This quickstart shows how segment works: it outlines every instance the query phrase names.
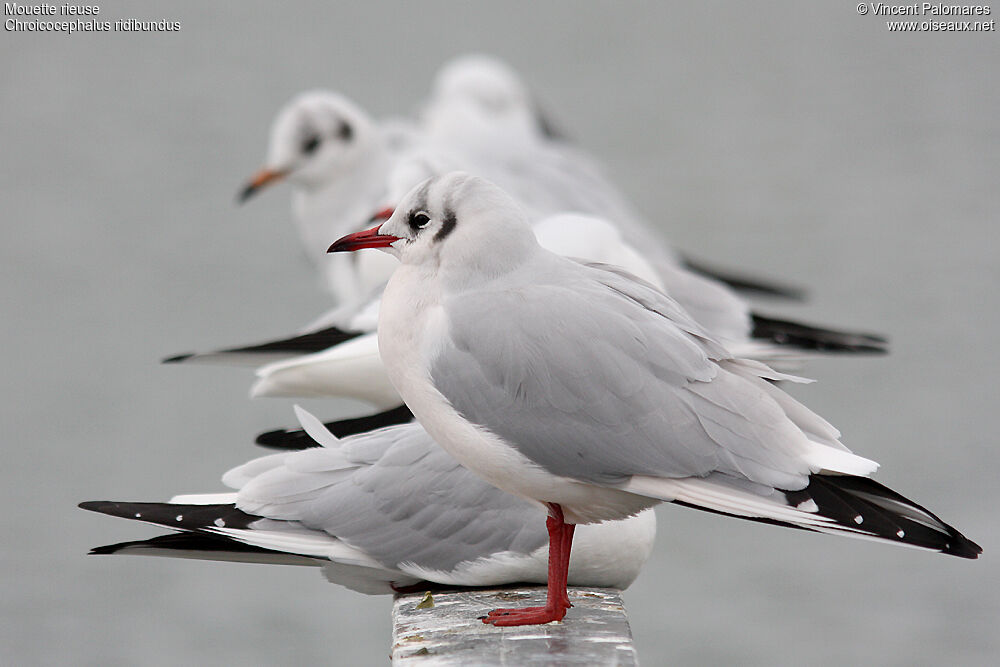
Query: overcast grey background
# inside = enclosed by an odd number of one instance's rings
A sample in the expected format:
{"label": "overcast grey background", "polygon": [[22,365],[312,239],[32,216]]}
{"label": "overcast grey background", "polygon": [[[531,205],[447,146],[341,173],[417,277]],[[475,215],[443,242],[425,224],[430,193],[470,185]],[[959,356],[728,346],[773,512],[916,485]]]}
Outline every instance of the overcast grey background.
{"label": "overcast grey background", "polygon": [[[564,129],[607,164],[610,175],[677,245],[704,258],[808,286],[814,298],[804,307],[768,305],[769,312],[889,333],[895,350],[889,358],[816,362],[807,371],[821,382],[794,391],[844,432],[846,444],[884,464],[878,478],[935,511],[983,545],[987,554],[977,562],[729,520],[679,508],[662,507],[656,554],[626,598],[643,664],[987,664],[1000,650],[997,405],[998,64],[997,34],[889,34],[882,18],[857,15],[854,3],[564,3],[375,2],[353,3],[182,2],[145,6],[100,1],[101,17],[180,20],[179,34],[0,34],[3,357],[2,573],[0,651],[6,664],[386,664],[390,599],[365,597],[325,583],[314,569],[85,556],[93,545],[152,535],[156,530],[74,509],[84,499],[154,500],[180,492],[220,490],[219,474],[253,455],[256,432],[292,422],[291,401],[246,399],[251,374],[234,368],[158,366],[162,355],[285,334],[326,307],[289,222],[289,192],[280,186],[240,209],[232,202],[238,186],[260,164],[272,115],[297,90],[320,86],[341,90],[377,115],[412,110],[436,68],[453,55],[475,50],[498,54],[519,69]],[[328,418],[344,406],[308,402]]]}

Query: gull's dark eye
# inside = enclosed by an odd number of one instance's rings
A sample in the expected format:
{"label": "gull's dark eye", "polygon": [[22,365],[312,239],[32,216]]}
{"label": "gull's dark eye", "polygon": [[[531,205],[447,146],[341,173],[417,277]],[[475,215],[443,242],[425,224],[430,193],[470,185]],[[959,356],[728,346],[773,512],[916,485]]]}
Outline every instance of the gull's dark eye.
{"label": "gull's dark eye", "polygon": [[346,141],[350,141],[353,136],[353,130],[351,126],[347,123],[342,121],[339,126],[338,130],[337,135],[341,140]]}
{"label": "gull's dark eye", "polygon": [[319,147],[321,140],[318,135],[313,134],[305,138],[302,142],[300,148],[301,152],[308,155],[314,152]]}
{"label": "gull's dark eye", "polygon": [[419,212],[411,212],[408,219],[409,226],[414,230],[420,230],[427,226],[431,220],[429,216],[426,212],[421,211]]}

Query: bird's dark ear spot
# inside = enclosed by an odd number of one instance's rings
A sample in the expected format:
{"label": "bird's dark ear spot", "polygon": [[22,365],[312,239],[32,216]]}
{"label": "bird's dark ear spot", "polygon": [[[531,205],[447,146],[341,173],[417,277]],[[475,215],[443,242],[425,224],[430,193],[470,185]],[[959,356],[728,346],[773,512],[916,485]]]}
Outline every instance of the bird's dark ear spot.
{"label": "bird's dark ear spot", "polygon": [[303,154],[312,154],[319,147],[321,140],[317,134],[310,134],[303,139],[300,145],[300,149]]}
{"label": "bird's dark ear spot", "polygon": [[341,121],[338,130],[337,134],[338,138],[344,141],[350,141],[353,137],[353,129],[351,125],[346,122]]}
{"label": "bird's dark ear spot", "polygon": [[445,208],[444,215],[441,227],[435,235],[433,240],[437,242],[441,241],[449,235],[454,229],[456,227],[457,221],[454,211],[449,208]]}

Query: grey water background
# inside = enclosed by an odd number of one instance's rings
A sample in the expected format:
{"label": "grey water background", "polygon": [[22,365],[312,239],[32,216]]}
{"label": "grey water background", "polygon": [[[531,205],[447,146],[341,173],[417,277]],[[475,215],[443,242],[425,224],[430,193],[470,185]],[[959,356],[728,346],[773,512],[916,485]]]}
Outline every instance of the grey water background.
{"label": "grey water background", "polygon": [[[390,599],[365,597],[326,583],[315,569],[86,556],[89,546],[153,535],[156,529],[86,513],[74,505],[88,499],[156,500],[181,492],[221,490],[220,473],[260,452],[251,443],[258,431],[292,423],[291,400],[247,400],[250,373],[237,368],[159,366],[166,354],[282,336],[327,306],[289,224],[289,190],[278,186],[242,208],[234,206],[235,190],[263,159],[269,120],[291,95],[310,86],[339,89],[379,116],[413,110],[436,68],[451,56],[475,50],[500,55],[521,71],[560,126],[606,163],[609,174],[676,245],[707,260],[809,287],[808,305],[761,304],[763,311],[890,334],[894,351],[888,358],[817,361],[805,370],[820,382],[793,392],[843,430],[846,444],[884,464],[878,479],[931,508],[986,548],[978,562],[735,521],[673,507],[661,507],[656,554],[625,597],[643,664],[986,665],[1000,656],[1000,612],[997,347],[999,54],[996,32],[891,34],[880,17],[857,15],[855,3],[457,3],[99,3],[102,19],[180,20],[183,29],[172,33],[0,34],[0,157],[3,422],[0,661],[10,665],[385,664],[389,650]],[[353,407],[310,400],[306,406],[329,418]]]}

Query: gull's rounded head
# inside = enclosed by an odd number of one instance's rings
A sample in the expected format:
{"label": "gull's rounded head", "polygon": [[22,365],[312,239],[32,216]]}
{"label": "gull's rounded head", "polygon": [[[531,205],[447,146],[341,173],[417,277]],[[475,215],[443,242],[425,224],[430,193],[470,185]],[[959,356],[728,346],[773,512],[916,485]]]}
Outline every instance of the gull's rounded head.
{"label": "gull's rounded head", "polygon": [[446,64],[437,74],[433,87],[433,98],[440,101],[451,100],[462,100],[477,105],[485,115],[501,115],[517,109],[527,109],[531,107],[531,97],[526,87],[514,70],[499,59],[484,55],[474,54],[459,57]]}
{"label": "gull's rounded head", "polygon": [[272,175],[266,182],[282,177],[299,184],[313,187],[325,185],[351,169],[372,150],[375,142],[375,128],[369,116],[353,102],[338,93],[317,90],[299,94],[280,110],[272,126],[266,167],[259,173]]}
{"label": "gull's rounded head", "polygon": [[501,61],[487,56],[474,55],[460,57],[444,66],[436,76],[431,95],[422,115],[425,128],[429,135],[440,141],[452,143],[463,151],[484,148],[491,151],[522,151],[524,142],[534,141],[539,133],[539,121],[536,106],[532,96],[516,72]]}
{"label": "gull's rounded head", "polygon": [[421,182],[403,198],[388,220],[379,226],[366,231],[347,236],[333,244],[331,251],[346,251],[372,247],[381,248],[398,257],[403,264],[425,265],[452,280],[463,281],[499,276],[517,266],[539,249],[525,212],[515,201],[498,187],[485,179],[462,172],[453,172]]}

